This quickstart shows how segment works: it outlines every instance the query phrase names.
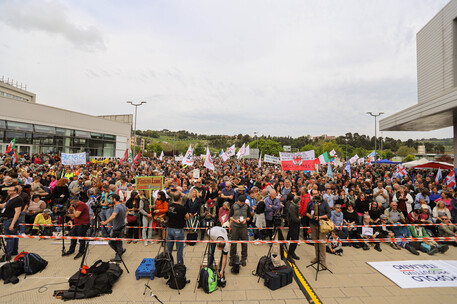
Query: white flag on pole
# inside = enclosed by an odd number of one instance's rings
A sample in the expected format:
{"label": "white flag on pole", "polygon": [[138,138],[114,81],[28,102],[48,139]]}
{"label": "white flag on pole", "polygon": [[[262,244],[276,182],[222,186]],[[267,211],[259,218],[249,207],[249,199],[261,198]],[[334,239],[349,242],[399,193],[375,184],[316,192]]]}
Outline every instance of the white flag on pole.
{"label": "white flag on pole", "polygon": [[191,166],[193,165],[194,161],[193,151],[191,145],[190,145],[182,161],[182,165],[183,164]]}
{"label": "white flag on pole", "polygon": [[208,147],[207,146],[207,150],[205,158],[204,167],[208,168],[209,169],[214,171],[215,169],[213,161],[212,161],[210,152]]}
{"label": "white flag on pole", "polygon": [[245,150],[245,154],[242,156],[249,156],[250,154],[250,148],[249,144],[248,144]]}
{"label": "white flag on pole", "polygon": [[258,162],[258,167],[261,168],[262,166],[262,160],[261,162],[262,157],[262,153],[261,152]]}
{"label": "white flag on pole", "polygon": [[239,150],[236,155],[237,155],[237,159],[241,159],[241,157],[245,155],[246,150],[245,145],[245,143],[243,143],[243,145]]}
{"label": "white flag on pole", "polygon": [[162,161],[163,160],[164,152],[162,151],[160,155],[159,160]]}
{"label": "white flag on pole", "polygon": [[224,162],[232,156],[235,155],[235,145],[233,145],[227,149],[226,152],[221,155],[222,158]]}
{"label": "white flag on pole", "polygon": [[330,150],[330,154],[329,152],[330,156],[334,157],[336,154],[336,152],[333,148],[331,152]]}

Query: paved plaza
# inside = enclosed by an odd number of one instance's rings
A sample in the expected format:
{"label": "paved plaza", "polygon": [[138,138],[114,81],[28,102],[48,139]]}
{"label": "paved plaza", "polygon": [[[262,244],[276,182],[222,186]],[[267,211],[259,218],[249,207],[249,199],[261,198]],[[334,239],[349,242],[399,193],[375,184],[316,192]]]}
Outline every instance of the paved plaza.
{"label": "paved plaza", "polygon": [[[457,288],[440,288],[402,289],[368,265],[366,261],[416,260],[457,259],[457,247],[451,247],[447,253],[430,256],[422,253],[417,257],[405,250],[397,251],[382,243],[383,252],[378,252],[373,249],[367,251],[344,246],[344,256],[327,255],[327,263],[333,274],[326,271],[320,272],[317,281],[315,281],[315,270],[305,267],[313,257],[314,247],[301,243],[296,252],[301,258],[297,265],[322,302],[327,304],[360,303],[412,303],[416,304],[427,303],[454,303],[457,296]],[[194,294],[194,288],[205,245],[200,243],[195,246],[185,246],[184,251],[185,263],[188,268],[187,277],[191,281],[179,295],[165,284],[166,280],[162,278],[156,278],[149,284],[153,291],[163,303],[228,303],[233,304],[308,303],[296,282],[272,292],[263,285],[263,280],[257,283],[258,278],[252,275],[260,257],[268,252],[268,245],[249,245],[247,266],[242,268],[238,275],[227,272],[227,287],[208,295],[198,288]],[[38,253],[50,263],[43,272],[28,276],[21,275],[19,283],[15,285],[2,285],[0,289],[0,303],[63,303],[63,301],[53,298],[53,291],[68,288],[67,279],[79,269],[80,260],[75,260],[71,257],[61,257],[61,242],[54,240],[20,239],[20,250]],[[124,273],[113,287],[113,293],[96,298],[70,301],[80,303],[159,303],[148,294],[142,295],[147,278],[136,279],[134,273],[143,258],[154,258],[160,248],[157,244],[146,246],[139,242],[135,244],[123,244],[127,249],[124,258],[131,274]],[[87,262],[89,266],[99,259],[107,261],[113,257],[113,252],[108,245],[90,245]],[[55,284],[40,288],[46,284]]]}

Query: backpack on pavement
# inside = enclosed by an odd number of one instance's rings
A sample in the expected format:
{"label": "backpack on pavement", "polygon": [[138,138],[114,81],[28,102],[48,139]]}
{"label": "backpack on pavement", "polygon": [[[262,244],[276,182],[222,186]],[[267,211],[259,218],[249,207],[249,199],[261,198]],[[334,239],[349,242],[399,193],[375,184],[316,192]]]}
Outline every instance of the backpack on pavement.
{"label": "backpack on pavement", "polygon": [[26,275],[33,274],[34,274],[43,270],[48,264],[48,262],[35,253],[29,253],[24,255],[23,260],[24,258],[24,271]]}
{"label": "backpack on pavement", "polygon": [[198,288],[202,288],[207,294],[211,293],[217,289],[217,276],[216,272],[212,269],[208,267],[203,267],[200,271],[199,277]]}

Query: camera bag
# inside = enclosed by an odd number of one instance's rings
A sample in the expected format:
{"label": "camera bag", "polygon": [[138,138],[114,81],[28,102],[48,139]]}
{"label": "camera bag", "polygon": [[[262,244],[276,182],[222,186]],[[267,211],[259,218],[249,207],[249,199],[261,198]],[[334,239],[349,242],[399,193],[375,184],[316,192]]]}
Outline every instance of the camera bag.
{"label": "camera bag", "polygon": [[264,278],[264,285],[270,289],[271,290],[276,290],[282,287],[281,284],[281,277],[277,273],[270,271],[268,272],[266,272]]}

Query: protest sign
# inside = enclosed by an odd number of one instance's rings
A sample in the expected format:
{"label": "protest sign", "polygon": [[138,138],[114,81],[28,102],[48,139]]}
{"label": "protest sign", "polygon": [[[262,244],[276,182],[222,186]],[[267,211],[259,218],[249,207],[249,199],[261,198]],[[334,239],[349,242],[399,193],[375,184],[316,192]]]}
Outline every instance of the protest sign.
{"label": "protest sign", "polygon": [[277,157],[265,154],[264,157],[264,162],[278,164],[280,164],[280,160],[279,157]]}
{"label": "protest sign", "polygon": [[457,261],[433,260],[420,261],[416,260],[412,261],[400,261],[378,262],[366,262],[371,266],[402,288],[415,288],[438,287],[457,287]]}
{"label": "protest sign", "polygon": [[62,153],[61,156],[61,163],[64,165],[81,165],[86,164],[86,152],[81,152],[83,153]]}
{"label": "protest sign", "polygon": [[135,180],[136,189],[139,190],[159,190],[163,189],[163,176],[143,176],[139,177],[136,177]]}
{"label": "protest sign", "polygon": [[280,152],[280,158],[283,172],[289,170],[293,171],[315,170],[315,155],[314,150],[309,151],[292,153]]}

